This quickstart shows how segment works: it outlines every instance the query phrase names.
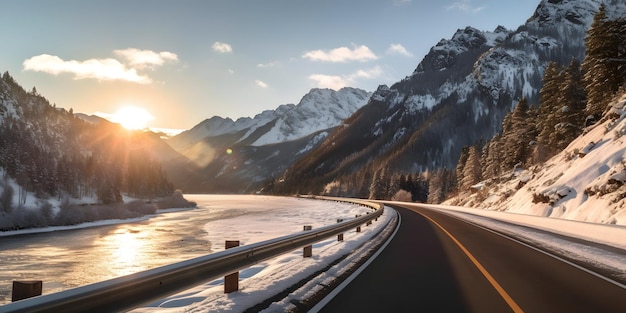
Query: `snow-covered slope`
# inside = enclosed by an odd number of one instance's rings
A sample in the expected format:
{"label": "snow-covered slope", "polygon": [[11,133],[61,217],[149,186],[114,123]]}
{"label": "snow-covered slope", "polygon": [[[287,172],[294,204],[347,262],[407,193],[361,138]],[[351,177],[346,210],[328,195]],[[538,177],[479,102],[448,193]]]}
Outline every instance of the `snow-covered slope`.
{"label": "snow-covered slope", "polygon": [[599,223],[626,225],[626,140],[626,93],[618,101],[614,102],[612,110],[606,114],[604,121],[586,129],[585,133],[575,140],[563,151],[542,165],[534,166],[526,170],[515,172],[507,182],[499,184],[485,183],[480,192],[463,201],[456,198],[447,202],[484,208],[490,210],[503,211]]}
{"label": "snow-covered slope", "polygon": [[258,128],[278,118],[288,111],[293,109],[296,106],[292,104],[280,105],[276,110],[266,110],[252,118],[248,117],[243,117],[234,121],[230,118],[225,118],[217,116],[207,119],[193,127],[192,129],[185,131],[178,135],[172,138],[169,142],[175,149],[183,149],[200,141],[208,137],[213,137],[231,133],[236,133],[243,130],[248,130],[248,132],[253,132]]}
{"label": "snow-covered slope", "polygon": [[316,132],[337,126],[345,119],[355,112],[356,110],[365,105],[371,94],[363,90],[346,87],[336,91],[329,89],[313,89],[303,97],[299,104],[294,108],[286,112],[278,118],[274,126],[266,133],[252,144],[256,146],[271,144],[297,139]]}
{"label": "snow-covered slope", "polygon": [[623,15],[626,10],[626,3],[622,0],[559,0],[544,1],[540,2],[533,16],[528,21],[527,25],[537,27],[552,27],[562,25],[563,21],[575,25],[590,25],[593,20],[593,15],[590,15],[589,12],[596,12],[602,2],[608,8],[607,13],[608,17],[612,19]]}
{"label": "snow-covered slope", "polygon": [[[313,89],[302,98],[298,105],[291,104],[281,105],[276,109],[264,111],[253,118],[246,117],[235,120],[215,116],[202,122],[191,129],[180,134],[171,139],[170,143],[175,149],[182,150],[207,138],[230,134],[240,133],[233,143],[242,142],[255,135],[251,145],[258,146],[299,139],[317,132],[338,126],[343,120],[352,114],[366,103],[371,93],[360,89],[346,87],[337,91],[330,89]],[[266,129],[259,131],[262,127],[272,125]]]}

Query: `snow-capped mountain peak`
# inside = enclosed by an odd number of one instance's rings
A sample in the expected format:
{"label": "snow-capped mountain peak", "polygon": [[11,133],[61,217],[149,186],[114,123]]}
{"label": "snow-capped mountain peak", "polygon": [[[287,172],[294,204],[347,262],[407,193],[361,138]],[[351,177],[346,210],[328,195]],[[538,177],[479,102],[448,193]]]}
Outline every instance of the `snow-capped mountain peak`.
{"label": "snow-capped mountain peak", "polygon": [[[291,104],[281,105],[274,110],[267,110],[258,114],[253,118],[245,117],[234,120],[217,116],[205,120],[192,128],[171,139],[170,144],[178,150],[183,150],[207,138],[243,132],[234,143],[247,140],[252,134],[257,134],[252,145],[258,146],[277,143],[301,138],[319,131],[338,126],[342,120],[348,117],[367,102],[372,93],[356,88],[345,87],[337,91],[330,89],[319,89],[315,88],[305,95],[297,105]],[[265,126],[272,126],[267,129],[262,130],[260,135],[258,130]]]}
{"label": "snow-capped mountain peak", "polygon": [[430,51],[419,64],[413,74],[419,74],[431,71],[441,71],[452,67],[460,54],[471,50],[475,50],[483,46],[493,46],[502,41],[508,35],[508,31],[503,27],[499,26],[494,32],[484,32],[472,27],[467,27],[463,29],[458,29],[451,39],[441,39],[436,46],[432,47]]}
{"label": "snow-capped mountain peak", "polygon": [[253,145],[258,146],[282,142],[297,139],[316,132],[334,127],[338,125],[358,109],[367,103],[371,93],[355,88],[346,87],[337,91],[330,89],[313,89],[302,98],[298,105],[281,115],[276,121],[274,127],[254,142]]}
{"label": "snow-capped mountain peak", "polygon": [[538,27],[561,27],[568,24],[582,26],[586,28],[592,23],[594,14],[598,11],[601,4],[604,3],[611,9],[607,11],[607,16],[614,18],[622,16],[626,8],[626,2],[622,1],[613,1],[609,2],[600,0],[544,0],[538,6],[532,17],[527,21],[527,25]]}

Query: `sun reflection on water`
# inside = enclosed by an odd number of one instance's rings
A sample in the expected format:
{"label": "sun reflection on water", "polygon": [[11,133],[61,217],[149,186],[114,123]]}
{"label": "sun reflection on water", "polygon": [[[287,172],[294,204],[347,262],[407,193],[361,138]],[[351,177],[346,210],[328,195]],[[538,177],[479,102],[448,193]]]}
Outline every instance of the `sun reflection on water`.
{"label": "sun reflection on water", "polygon": [[101,269],[106,270],[113,277],[121,276],[134,273],[146,269],[146,264],[144,247],[146,244],[146,237],[144,232],[130,228],[124,227],[120,227],[106,236],[101,237],[99,241],[95,244],[100,255],[101,263]]}

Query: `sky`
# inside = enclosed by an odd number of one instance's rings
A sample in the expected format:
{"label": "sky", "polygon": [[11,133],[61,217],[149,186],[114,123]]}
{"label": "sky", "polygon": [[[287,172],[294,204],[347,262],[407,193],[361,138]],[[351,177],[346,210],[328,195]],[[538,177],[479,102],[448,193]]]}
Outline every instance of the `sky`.
{"label": "sky", "polygon": [[141,114],[130,117],[136,120],[145,119],[150,128],[189,129],[206,119],[215,116],[233,118],[250,117],[283,104],[296,103],[312,88],[340,89],[347,86],[373,91],[381,84],[390,85],[411,74],[430,48],[442,39],[450,39],[457,29],[468,26],[491,31],[500,25],[512,30],[522,25],[533,13],[540,0],[203,0],[166,1],[162,0],[119,0],[97,1],[67,0],[0,0],[0,38],[4,39],[0,53],[0,71],[7,71],[27,90],[35,89],[52,103],[77,113],[94,114],[110,118],[123,107],[136,107]]}

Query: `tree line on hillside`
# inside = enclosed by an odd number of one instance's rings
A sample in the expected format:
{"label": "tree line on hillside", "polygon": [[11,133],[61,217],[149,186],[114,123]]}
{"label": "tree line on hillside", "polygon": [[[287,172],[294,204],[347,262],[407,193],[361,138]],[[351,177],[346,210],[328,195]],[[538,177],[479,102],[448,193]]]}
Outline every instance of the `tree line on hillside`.
{"label": "tree line on hillside", "polygon": [[[354,135],[343,145],[328,145],[319,151],[324,162],[318,165],[306,163],[310,157],[299,163],[298,174],[286,184],[281,183],[282,178],[270,180],[264,191],[272,193],[289,193],[305,190],[312,193],[378,199],[407,198],[403,191],[411,194],[411,200],[438,203],[463,190],[467,190],[482,180],[498,179],[516,168],[544,162],[562,150],[587,127],[600,119],[608,104],[624,85],[626,77],[626,20],[622,18],[611,20],[607,18],[605,6],[601,6],[585,38],[585,56],[582,62],[575,58],[568,60],[556,57],[546,66],[542,81],[544,86],[530,99],[539,103],[530,103],[528,99],[520,99],[515,107],[502,118],[501,130],[493,138],[471,140],[478,143],[463,148],[455,168],[446,168],[445,158],[451,155],[444,143],[437,142],[437,131],[454,133],[454,129],[430,128],[432,134],[422,136],[423,140],[407,143],[413,146],[397,153],[398,157],[388,158],[394,162],[433,164],[434,170],[417,168],[411,173],[393,171],[398,164],[382,161],[386,158],[371,157],[377,153],[366,148],[339,161],[334,161],[332,155],[338,151],[351,150],[350,145],[358,145],[362,137]],[[456,123],[488,123],[491,121],[469,119],[464,114],[472,109],[446,106],[453,109],[431,112],[439,118],[452,120]],[[420,146],[437,146],[442,148],[430,154],[417,156],[405,151],[415,151]],[[420,189],[412,189],[401,183],[409,175],[418,182]],[[331,171],[321,177],[314,174],[320,167],[333,167]],[[366,164],[359,170],[352,170],[358,158]],[[514,102],[505,94],[500,94],[499,101],[509,103]],[[351,125],[361,121],[352,116],[346,123]],[[476,134],[459,133],[454,136],[466,136],[476,138]],[[352,136],[337,131],[334,136]],[[453,92],[448,101],[457,101]],[[335,178],[329,183],[325,183],[330,175]],[[382,128],[382,134],[394,134]],[[383,110],[374,105],[370,110]],[[415,161],[418,156],[427,159]],[[383,140],[382,136],[374,140]]]}
{"label": "tree line on hillside", "polygon": [[586,55],[582,63],[574,59],[564,68],[553,62],[546,67],[538,106],[530,106],[525,98],[520,100],[513,111],[504,118],[502,125],[502,132],[487,142],[468,147],[463,150],[456,169],[456,184],[462,190],[467,190],[472,186],[483,180],[498,180],[517,167],[526,167],[544,162],[561,151],[583,132],[585,127],[597,122],[608,109],[608,105],[616,95],[625,91],[626,79],[626,17],[610,21],[606,15],[605,7],[601,6],[585,39]]}
{"label": "tree line on hillside", "polygon": [[[67,111],[52,105],[33,88],[30,92],[25,91],[6,71],[0,81],[0,174],[0,211],[1,229],[21,228],[43,224],[59,224],[108,218],[125,217],[154,212],[156,208],[148,208],[135,204],[131,206],[122,206],[122,193],[137,198],[150,199],[171,196],[174,190],[159,162],[150,157],[149,151],[143,148],[144,135],[140,132],[126,131],[119,126],[105,121],[93,124],[76,117],[71,110]],[[73,199],[93,199],[100,207],[96,209],[70,205]],[[54,198],[61,202],[61,212],[53,219],[52,206],[48,201]],[[39,208],[26,208],[27,194],[34,194],[38,201]]]}

